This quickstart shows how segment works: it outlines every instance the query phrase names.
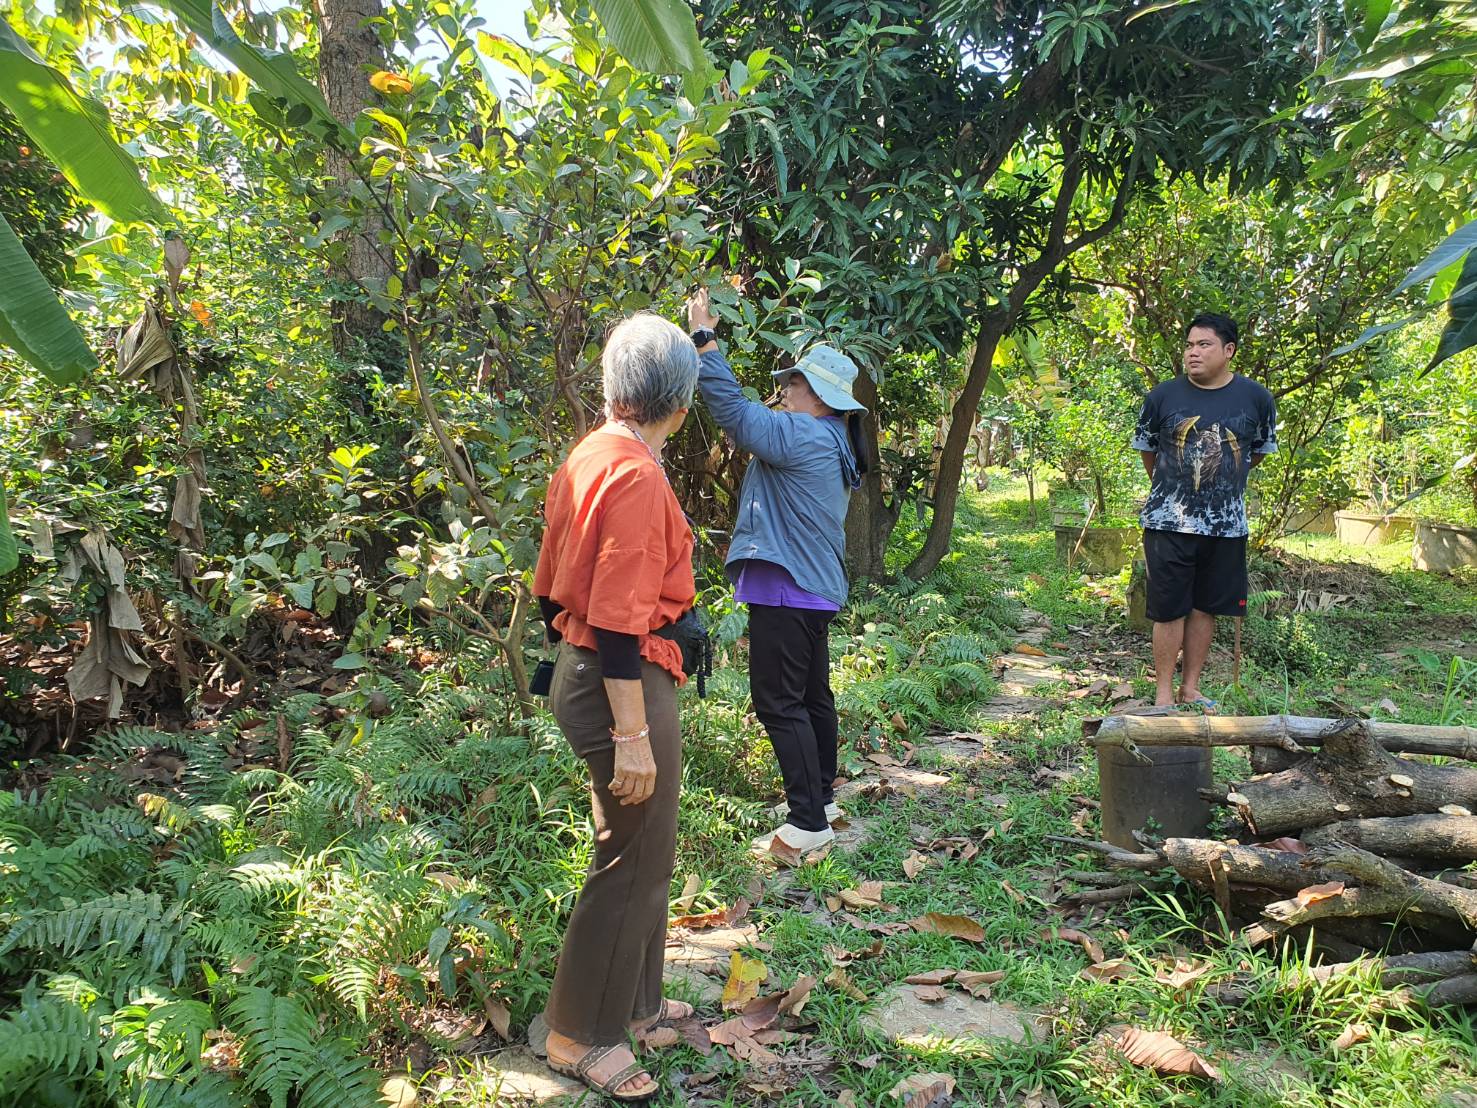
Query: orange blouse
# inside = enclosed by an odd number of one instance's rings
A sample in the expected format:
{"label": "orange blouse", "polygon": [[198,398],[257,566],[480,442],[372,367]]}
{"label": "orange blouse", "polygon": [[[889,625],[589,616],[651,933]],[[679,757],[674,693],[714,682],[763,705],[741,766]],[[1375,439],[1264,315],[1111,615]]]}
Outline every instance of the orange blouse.
{"label": "orange blouse", "polygon": [[593,627],[637,636],[641,656],[669,671],[680,684],[685,682],[679,645],[649,632],[675,622],[694,603],[693,534],[664,474],[643,443],[618,432],[596,430],[577,444],[551,481],[545,506],[546,528],[535,575],[534,591],[565,608],[554,619],[554,628],[577,647],[596,649]]}

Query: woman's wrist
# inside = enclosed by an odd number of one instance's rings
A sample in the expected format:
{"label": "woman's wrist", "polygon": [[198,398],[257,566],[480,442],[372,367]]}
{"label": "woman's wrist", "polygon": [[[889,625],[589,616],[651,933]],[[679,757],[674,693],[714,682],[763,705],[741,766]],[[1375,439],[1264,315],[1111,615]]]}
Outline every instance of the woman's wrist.
{"label": "woman's wrist", "polygon": [[634,728],[629,730],[616,727],[611,727],[611,737],[613,742],[619,744],[643,741],[649,738],[650,732],[649,725],[643,724],[638,728]]}

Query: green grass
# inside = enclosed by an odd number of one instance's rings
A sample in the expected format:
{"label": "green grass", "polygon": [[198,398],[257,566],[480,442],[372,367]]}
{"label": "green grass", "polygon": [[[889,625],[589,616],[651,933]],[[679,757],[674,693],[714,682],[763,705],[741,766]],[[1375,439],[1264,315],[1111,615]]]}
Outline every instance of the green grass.
{"label": "green grass", "polygon": [[[272,722],[171,736],[123,728],[87,757],[54,765],[37,796],[0,803],[0,987],[9,1016],[0,1026],[0,1104],[251,1103],[233,1075],[209,1072],[196,1061],[204,1031],[247,1034],[246,1001],[276,1003],[288,1017],[253,1049],[301,1093],[328,1097],[329,1075],[293,1070],[298,1030],[321,1026],[326,1059],[360,1086],[375,1078],[364,1064],[405,1072],[407,1046],[420,1038],[422,1104],[494,1104],[488,1062],[456,1055],[446,1029],[474,1021],[485,996],[507,1005],[517,1032],[543,1007],[565,917],[581,882],[591,845],[583,772],[547,718],[510,734],[494,672],[474,652],[447,673],[373,678],[392,693],[392,714],[369,721],[346,693],[344,718],[310,695],[280,705],[295,741],[290,774],[236,764],[247,739],[276,746]],[[1050,639],[1088,650],[1119,644],[1119,676],[1148,691],[1148,644],[1122,632],[1125,577],[1089,579],[1058,568],[1046,520],[1031,527],[1022,484],[1003,480],[962,504],[954,552],[927,582],[859,591],[831,637],[848,772],[861,771],[866,753],[942,729],[986,732],[985,757],[950,771],[949,785],[855,804],[870,833],[861,846],[794,873],[792,897],[767,893],[755,908],[771,990],[831,969],[825,947],[867,948],[874,936],[797,903],[879,879],[899,913],[859,912],[874,919],[905,919],[930,911],[971,916],[986,929],[982,945],[906,931],[848,969],[866,1004],[820,984],[807,1007],[812,1038],[781,1050],[824,1046],[830,1065],[791,1071],[772,1088],[721,1051],[706,1059],[683,1045],[652,1058],[665,1090],[656,1103],[804,1106],[833,1103],[843,1088],[871,1106],[910,1073],[945,1071],[958,1080],[956,1105],[1010,1104],[1040,1085],[1067,1106],[1248,1105],[1424,1106],[1477,1080],[1477,1033],[1470,1016],[1390,1009],[1367,980],[1314,988],[1298,979],[1299,960],[1228,944],[1206,899],[1182,884],[1086,925],[1108,952],[1144,969],[1139,979],[1102,984],[1081,977],[1088,959],[1076,945],[1043,939],[1058,872],[1093,866],[1045,836],[1095,834],[1096,819],[1073,796],[1097,794],[1096,769],[1079,736],[1085,702],[987,726],[980,711],[996,690],[991,659],[1010,646],[1022,604],[1050,618]],[[1470,587],[1410,572],[1391,549],[1347,551],[1324,539],[1289,543],[1302,582],[1356,581],[1362,603],[1294,616],[1279,606],[1250,622],[1241,689],[1230,687],[1227,656],[1215,654],[1206,688],[1245,711],[1314,710],[1328,696],[1361,705],[1389,697],[1401,719],[1476,723],[1477,679],[1442,646],[1477,609]],[[748,894],[755,870],[746,845],[780,795],[771,754],[748,704],[740,616],[725,619],[710,700],[684,694],[685,772],[674,895],[696,875],[698,911]],[[1042,1013],[1051,1035],[993,1049],[899,1047],[867,1036],[858,1017],[903,976],[940,967],[1004,971],[995,1000]],[[1110,1032],[1124,1024],[1169,1031],[1216,1060],[1280,1061],[1284,1078],[1232,1064],[1225,1084],[1159,1076],[1114,1060]],[[45,916],[114,894],[137,898],[147,918],[137,937],[74,929],[63,944],[16,939]],[[970,837],[982,851],[969,861],[939,859],[912,881],[901,870],[916,835]],[[1152,976],[1178,955],[1212,965],[1211,974],[1179,995]],[[139,782],[140,758],[162,746],[183,764],[177,780]],[[1230,1007],[1204,994],[1204,983],[1233,975],[1252,984],[1250,1000]],[[1349,1022],[1368,1023],[1372,1037],[1335,1057],[1328,1045]],[[1267,560],[1259,568],[1265,590],[1292,588],[1287,566]],[[1217,751],[1218,780],[1248,772],[1240,754]],[[922,537],[911,516],[899,529],[898,563]],[[702,1070],[716,1077],[679,1100],[675,1080]],[[51,1051],[35,1053],[25,1027],[50,1028]],[[68,1052],[79,1027],[105,1048]]]}

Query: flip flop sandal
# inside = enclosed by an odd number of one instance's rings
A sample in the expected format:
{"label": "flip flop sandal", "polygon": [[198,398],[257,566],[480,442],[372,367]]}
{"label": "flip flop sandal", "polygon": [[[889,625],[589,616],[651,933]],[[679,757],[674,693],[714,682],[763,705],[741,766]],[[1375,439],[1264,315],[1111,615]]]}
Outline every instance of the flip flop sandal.
{"label": "flip flop sandal", "polygon": [[595,1092],[621,1103],[643,1103],[651,1099],[659,1091],[659,1087],[654,1087],[648,1092],[637,1094],[616,1092],[620,1086],[633,1078],[645,1075],[652,1081],[648,1068],[638,1059],[602,1082],[592,1077],[590,1072],[604,1059],[614,1052],[625,1048],[622,1044],[603,1047],[593,1047],[572,1065],[557,1062],[551,1057],[546,1060],[549,1068],[556,1072],[579,1081]]}
{"label": "flip flop sandal", "polygon": [[1203,696],[1199,696],[1193,700],[1181,702],[1182,707],[1199,707],[1204,711],[1214,713],[1217,707],[1217,701],[1213,699]]}
{"label": "flip flop sandal", "polygon": [[[656,1018],[651,1026],[659,1026],[683,1021],[695,1017],[697,1009],[685,1002],[673,1001],[663,996]],[[678,1003],[688,1010],[683,1014],[676,1014],[675,1007]]]}

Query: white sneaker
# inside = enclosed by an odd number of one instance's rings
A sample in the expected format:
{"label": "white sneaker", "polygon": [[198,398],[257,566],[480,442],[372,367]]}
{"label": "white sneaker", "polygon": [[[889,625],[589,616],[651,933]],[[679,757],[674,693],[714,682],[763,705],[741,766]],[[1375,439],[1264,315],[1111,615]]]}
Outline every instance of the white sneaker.
{"label": "white sneaker", "polygon": [[752,847],[761,852],[770,852],[773,839],[778,838],[788,846],[803,854],[821,847],[835,840],[835,834],[829,826],[821,831],[809,831],[801,829],[789,823],[785,823],[775,830],[753,840]]}
{"label": "white sneaker", "polygon": [[825,805],[825,814],[828,824],[834,824],[839,820],[844,819],[844,814],[838,803],[833,802]]}

